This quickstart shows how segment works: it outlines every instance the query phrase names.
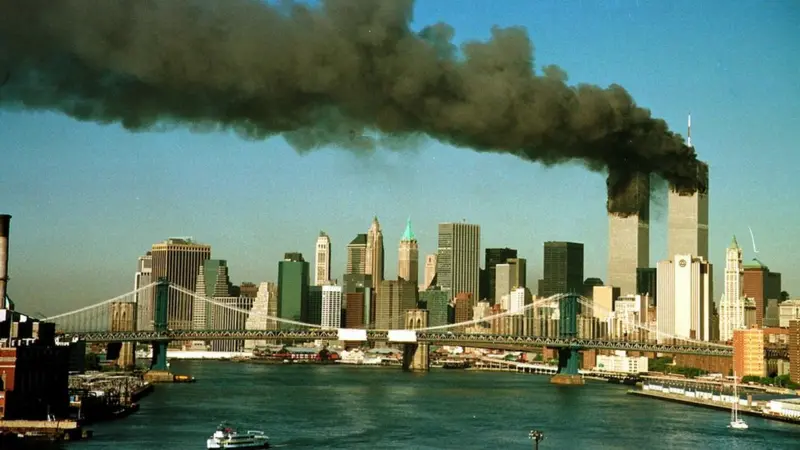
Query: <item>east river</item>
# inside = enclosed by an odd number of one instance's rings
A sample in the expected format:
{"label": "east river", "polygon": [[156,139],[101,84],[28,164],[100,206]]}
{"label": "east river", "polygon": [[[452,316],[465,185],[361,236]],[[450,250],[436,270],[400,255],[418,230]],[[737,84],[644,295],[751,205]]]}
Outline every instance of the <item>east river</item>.
{"label": "east river", "polygon": [[300,365],[259,365],[243,363],[204,361],[175,361],[172,371],[194,375],[199,381],[194,384],[159,385],[153,393],[141,401],[141,411],[125,419],[93,426],[94,439],[64,445],[65,449],[153,450],[158,449],[205,449],[205,440],[222,420],[227,420],[243,429],[261,429],[269,435],[274,447],[292,449],[532,449],[527,433],[534,428],[545,433],[539,449],[693,449],[800,449],[800,426],[746,416],[750,429],[746,431],[728,430],[729,413],[626,395],[627,387],[593,382],[581,387],[562,387],[549,384],[548,377],[539,375],[438,369],[426,374],[405,373],[394,368]]}

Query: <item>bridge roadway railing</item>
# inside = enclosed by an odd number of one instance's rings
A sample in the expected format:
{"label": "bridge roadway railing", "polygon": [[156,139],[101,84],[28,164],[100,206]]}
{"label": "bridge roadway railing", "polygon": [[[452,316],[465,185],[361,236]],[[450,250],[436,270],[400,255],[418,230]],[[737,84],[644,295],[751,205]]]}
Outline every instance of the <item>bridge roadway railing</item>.
{"label": "bridge roadway railing", "polygon": [[170,330],[162,332],[154,331],[133,331],[111,332],[105,331],[74,333],[66,334],[66,338],[74,337],[89,342],[145,342],[199,340],[225,340],[230,339],[253,340],[283,340],[308,341],[319,340],[386,341],[399,343],[422,342],[433,344],[491,348],[536,348],[540,347],[561,348],[566,347],[666,353],[691,354],[732,357],[733,351],[732,347],[715,344],[709,345],[686,343],[662,344],[624,340],[596,339],[466,333],[456,333],[444,331],[406,330],[286,329],[279,330]]}

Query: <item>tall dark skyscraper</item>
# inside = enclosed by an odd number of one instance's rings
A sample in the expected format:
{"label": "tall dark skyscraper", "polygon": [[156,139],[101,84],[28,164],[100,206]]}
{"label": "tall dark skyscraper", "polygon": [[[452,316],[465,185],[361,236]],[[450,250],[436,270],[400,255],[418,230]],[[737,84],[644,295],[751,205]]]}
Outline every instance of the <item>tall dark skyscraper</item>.
{"label": "tall dark skyscraper", "polygon": [[544,243],[543,272],[543,279],[539,281],[538,296],[548,297],[556,294],[573,292],[579,294],[583,292],[584,274],[584,247],[582,243],[548,241]]}
{"label": "tall dark skyscraper", "polygon": [[495,299],[496,279],[496,274],[495,269],[497,264],[502,264],[506,263],[508,259],[517,258],[518,253],[516,249],[506,248],[487,248],[485,251],[485,278],[488,283],[488,288],[484,290],[486,297],[493,306],[498,299]]}
{"label": "tall dark skyscraper", "polygon": [[657,268],[637,268],[637,287],[636,294],[649,294],[651,305],[656,305],[657,299]]}
{"label": "tall dark skyscraper", "polygon": [[278,279],[278,317],[298,321],[306,322],[308,319],[308,307],[310,276],[310,272],[309,263],[304,260],[301,253],[286,253],[283,260],[279,262]]}

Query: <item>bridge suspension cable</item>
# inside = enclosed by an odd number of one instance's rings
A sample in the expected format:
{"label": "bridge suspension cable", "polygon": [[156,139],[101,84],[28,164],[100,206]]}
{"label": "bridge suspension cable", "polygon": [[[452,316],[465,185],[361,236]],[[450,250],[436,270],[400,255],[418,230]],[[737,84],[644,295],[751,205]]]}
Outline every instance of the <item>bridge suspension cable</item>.
{"label": "bridge suspension cable", "polygon": [[517,310],[511,310],[477,319],[470,320],[452,324],[433,326],[418,329],[415,331],[435,331],[451,329],[479,324],[492,321],[503,318],[513,316],[525,315],[526,312],[550,303],[560,300],[560,299],[575,294],[556,294],[547,298],[539,299]]}
{"label": "bridge suspension cable", "polygon": [[121,301],[126,298],[151,288],[159,283],[155,282],[132,291],[107,300],[71,311],[63,313],[43,319],[45,321],[51,322],[66,317],[86,312],[90,310],[104,306],[114,302]]}
{"label": "bridge suspension cable", "polygon": [[[177,285],[170,283],[169,288],[186,295],[188,295],[195,299],[203,301],[207,303],[239,313],[249,315],[251,311],[223,303],[196,293]],[[321,328],[321,325],[315,324],[311,324],[278,317],[266,316],[266,319],[276,322],[310,328]]]}
{"label": "bridge suspension cable", "polygon": [[[660,331],[656,328],[653,328],[637,322],[631,321],[626,318],[618,318],[619,322],[635,329],[646,332],[647,337],[653,336],[665,338],[675,341],[681,341],[703,346],[714,347],[728,349],[733,347],[728,345],[705,341],[680,336]],[[585,297],[579,297],[579,303],[583,306],[590,308],[595,308],[607,314],[612,312],[603,305],[598,304]]]}

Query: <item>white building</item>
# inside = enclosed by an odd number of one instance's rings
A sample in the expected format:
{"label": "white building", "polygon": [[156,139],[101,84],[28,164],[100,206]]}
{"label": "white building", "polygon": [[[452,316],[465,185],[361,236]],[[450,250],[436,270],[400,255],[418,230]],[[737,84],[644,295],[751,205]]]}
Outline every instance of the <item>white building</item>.
{"label": "white building", "polygon": [[509,295],[514,286],[512,264],[504,263],[495,265],[495,286],[494,299],[500,299],[505,295]]}
{"label": "white building", "polygon": [[790,322],[800,320],[800,299],[790,299],[779,304],[779,326],[782,328],[787,328],[790,326]]}
{"label": "white building", "polygon": [[726,264],[724,276],[724,291],[719,306],[719,318],[720,340],[724,342],[733,340],[733,331],[736,329],[746,329],[745,304],[745,299],[743,293],[743,258],[742,251],[737,242],[734,235],[731,245],[726,250]]}
{"label": "white building", "polygon": [[341,327],[342,299],[342,286],[334,285],[326,285],[322,287],[322,303],[321,326],[324,328],[329,328],[337,329]]}
{"label": "white building", "polygon": [[646,337],[641,334],[641,327],[646,325],[649,297],[645,295],[625,295],[614,300],[614,311],[609,314],[609,329],[610,333],[613,338],[634,337]]}
{"label": "white building", "polygon": [[321,231],[316,242],[315,278],[315,285],[320,286],[328,283],[331,279],[331,242],[329,236],[323,231]]}
{"label": "white building", "polygon": [[[272,310],[277,310],[277,284],[269,282],[261,282],[245,323],[245,330],[269,330],[278,328],[277,322],[271,319],[271,313],[276,314]],[[246,340],[244,344],[245,351],[251,352],[256,347],[262,347],[267,345],[266,340]]]}
{"label": "white building", "polygon": [[687,254],[676,254],[673,260],[660,261],[657,265],[657,286],[658,292],[657,315],[658,343],[668,342],[673,337],[710,341],[713,334],[711,328],[713,309],[711,298],[713,294],[712,281],[712,265],[704,260]]}
{"label": "white building", "polygon": [[526,290],[523,286],[518,288],[514,289],[508,294],[508,306],[507,310],[513,314],[522,314],[525,304]]}
{"label": "white building", "polygon": [[614,355],[597,355],[596,360],[596,365],[595,370],[600,371],[620,373],[630,373],[634,374],[648,372],[648,358],[643,356],[639,357],[628,357],[624,351],[616,351]]}

